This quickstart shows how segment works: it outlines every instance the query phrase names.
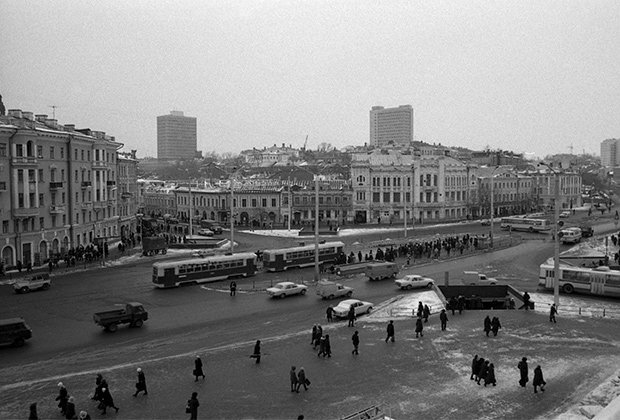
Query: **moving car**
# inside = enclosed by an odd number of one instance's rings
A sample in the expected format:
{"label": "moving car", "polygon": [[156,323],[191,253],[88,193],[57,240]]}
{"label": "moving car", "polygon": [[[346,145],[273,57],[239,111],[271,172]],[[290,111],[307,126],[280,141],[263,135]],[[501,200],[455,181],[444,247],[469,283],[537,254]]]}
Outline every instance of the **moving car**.
{"label": "moving car", "polygon": [[594,232],[592,226],[585,225],[581,225],[579,228],[581,229],[582,237],[586,238],[587,237],[592,237]]}
{"label": "moving car", "polygon": [[399,271],[397,264],[393,262],[383,262],[379,261],[377,262],[369,263],[365,269],[365,274],[371,281],[376,280],[381,280],[389,278],[395,278]]}
{"label": "moving car", "polygon": [[560,218],[568,218],[571,214],[571,212],[569,211],[562,211],[559,215]]}
{"label": "moving car", "polygon": [[334,316],[342,318],[346,318],[352,305],[355,309],[355,315],[358,316],[365,313],[370,313],[372,309],[373,305],[372,303],[358,300],[356,299],[348,299],[340,302],[334,309]]}
{"label": "moving car", "polygon": [[489,278],[484,274],[472,271],[464,271],[463,274],[464,275],[463,280],[463,284],[468,285],[496,285],[498,281],[494,278]]}
{"label": "moving car", "polygon": [[114,332],[118,329],[118,324],[128,324],[132,327],[141,327],[148,318],[148,313],[140,302],[128,302],[123,309],[117,309],[96,313],[93,315],[93,319],[96,324],[102,327],[107,331]]}
{"label": "moving car", "polygon": [[482,226],[490,226],[491,222],[490,219],[482,219],[480,222]]}
{"label": "moving car", "polygon": [[396,285],[401,289],[406,289],[408,290],[416,288],[430,288],[434,285],[434,280],[430,278],[419,275],[411,274],[413,275],[407,275],[402,278],[395,280]]}
{"label": "moving car", "polygon": [[17,347],[22,346],[26,340],[32,338],[32,331],[23,318],[12,318],[0,320],[0,344],[8,344]]}
{"label": "moving car", "polygon": [[51,281],[48,273],[42,273],[34,276],[28,279],[24,279],[18,280],[13,283],[13,287],[16,293],[27,293],[34,290],[48,290],[51,286]]}
{"label": "moving car", "polygon": [[266,291],[271,297],[278,298],[284,298],[287,296],[299,294],[304,295],[307,291],[308,287],[307,286],[290,282],[281,282],[271,287],[266,289]]}
{"label": "moving car", "polygon": [[569,244],[580,243],[582,236],[582,230],[578,227],[568,227],[570,228],[565,228],[560,231],[559,240],[564,244]]}
{"label": "moving car", "polygon": [[196,233],[201,236],[209,236],[209,237],[214,235],[214,232],[211,230],[207,228],[202,228]]}
{"label": "moving car", "polygon": [[324,280],[322,280],[317,283],[316,294],[320,296],[324,299],[333,299],[337,297],[343,297],[341,296],[351,297],[353,293],[353,289],[351,287],[345,286],[341,284]]}

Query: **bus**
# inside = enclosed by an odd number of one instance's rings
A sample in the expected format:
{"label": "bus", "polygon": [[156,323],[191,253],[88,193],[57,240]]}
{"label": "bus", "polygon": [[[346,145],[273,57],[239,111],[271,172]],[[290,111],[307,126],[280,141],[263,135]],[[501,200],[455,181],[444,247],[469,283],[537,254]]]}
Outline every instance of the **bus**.
{"label": "bus", "polygon": [[[559,282],[558,286],[561,291],[568,294],[575,292],[595,295],[615,297],[620,297],[620,271],[611,269],[607,266],[600,266],[592,268],[564,265],[560,265]],[[553,258],[540,265],[539,286],[552,290],[554,289],[554,269]]]}
{"label": "bus", "polygon": [[[290,268],[297,268],[313,266],[315,262],[315,245],[308,245],[295,247],[278,249],[264,250],[262,256],[265,270],[273,272],[286,270]],[[344,243],[340,242],[328,242],[319,244],[319,263],[323,263],[328,262],[333,263],[337,262],[340,254],[344,252]]]}
{"label": "bus", "polygon": [[247,277],[257,274],[256,254],[252,253],[236,253],[238,254],[213,256],[202,258],[198,258],[169,262],[158,262],[153,264],[153,276],[152,280],[156,287],[161,288],[177,287],[183,284],[201,283],[227,279],[233,277]]}
{"label": "bus", "polygon": [[501,229],[519,230],[531,232],[536,232],[547,231],[551,229],[550,223],[547,219],[533,218],[521,217],[518,216],[514,217],[505,217],[501,219]]}

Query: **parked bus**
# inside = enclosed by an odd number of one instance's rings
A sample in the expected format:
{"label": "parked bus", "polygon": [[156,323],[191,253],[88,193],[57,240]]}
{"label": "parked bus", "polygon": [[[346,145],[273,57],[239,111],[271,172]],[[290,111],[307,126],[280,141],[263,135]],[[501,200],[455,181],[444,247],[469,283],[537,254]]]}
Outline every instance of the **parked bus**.
{"label": "parked bus", "polygon": [[[606,266],[601,266],[593,268],[563,265],[560,265],[559,282],[559,289],[565,293],[569,294],[574,292],[605,296],[620,297],[620,271],[611,269]],[[539,286],[553,290],[554,286],[554,269],[553,258],[540,265]]]}
{"label": "parked bus", "polygon": [[245,277],[255,275],[257,271],[256,258],[256,254],[252,253],[237,253],[239,254],[215,256],[170,262],[159,262],[153,264],[153,276],[152,280],[156,287],[162,288],[177,287],[184,283],[199,283],[210,282],[235,277]]}
{"label": "parked bus", "polygon": [[[264,250],[262,255],[264,268],[268,271],[283,271],[292,268],[297,268],[313,266],[315,262],[315,245],[308,245],[295,247],[278,249]],[[319,263],[335,263],[344,249],[344,243],[340,242],[328,242],[319,245]]]}
{"label": "parked bus", "polygon": [[519,230],[531,232],[535,232],[548,231],[551,227],[549,221],[545,219],[530,218],[522,217],[505,217],[501,219],[501,229]]}

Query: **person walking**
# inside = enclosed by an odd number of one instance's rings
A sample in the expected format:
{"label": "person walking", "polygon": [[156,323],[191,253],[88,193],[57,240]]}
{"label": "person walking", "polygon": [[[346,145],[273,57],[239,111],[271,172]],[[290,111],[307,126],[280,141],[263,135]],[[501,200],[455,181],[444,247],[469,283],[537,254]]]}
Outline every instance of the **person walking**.
{"label": "person walking", "polygon": [[449,301],[449,308],[452,312],[453,317],[455,314],[455,310],[457,309],[458,305],[458,303],[456,297],[452,296]]}
{"label": "person walking", "polygon": [[393,320],[390,320],[387,326],[387,336],[385,340],[386,343],[391,339],[392,342],[395,342],[395,330],[393,322]]}
{"label": "person walking", "polygon": [[491,320],[489,316],[487,315],[484,320],[484,333],[485,331],[487,338],[489,335],[490,330],[491,332]]}
{"label": "person walking", "polygon": [[534,376],[533,381],[534,393],[537,393],[537,387],[540,387],[541,392],[545,391],[544,387],[546,384],[543,377],[543,373],[540,365],[538,365],[534,370]]}
{"label": "person walking", "polygon": [[230,286],[230,296],[236,296],[237,285],[235,281],[231,281]]}
{"label": "person walking", "polygon": [[249,357],[256,359],[256,364],[259,364],[261,359],[261,341],[259,340],[257,340],[254,347],[253,354]]}
{"label": "person walking", "polygon": [[474,375],[474,379],[476,383],[478,383],[480,379],[480,376],[479,376],[481,369],[484,365],[485,363],[485,359],[482,357],[480,357],[477,362],[475,368]]}
{"label": "person walking", "polygon": [[327,309],[326,310],[327,323],[333,322],[333,316],[334,310],[332,305],[329,305]]}
{"label": "person walking", "polygon": [[323,336],[321,336],[319,340],[319,352],[317,353],[317,357],[325,356],[326,354],[325,341],[325,337]]}
{"label": "person walking", "polygon": [[489,360],[485,360],[481,365],[477,377],[478,375],[478,378],[476,382],[479,386],[480,385],[480,381],[486,377],[488,370],[489,364]]}
{"label": "person walking", "polygon": [[195,366],[193,372],[194,377],[195,375],[195,381],[196,383],[201,375],[203,379],[203,381],[206,377],[203,371],[203,363],[200,357],[200,356],[197,355],[195,359]]}
{"label": "person walking", "polygon": [[421,317],[418,317],[416,321],[416,326],[415,330],[416,334],[416,338],[418,338],[418,336],[423,337],[423,322]]}
{"label": "person walking", "polygon": [[422,317],[423,315],[424,308],[422,303],[420,300],[417,309],[416,316],[418,317]]}
{"label": "person walking", "polygon": [[306,378],[305,371],[303,367],[300,367],[299,371],[298,372],[297,379],[296,392],[299,392],[300,387],[303,385],[305,390],[307,391],[310,381]]}
{"label": "person walking", "polygon": [[296,368],[295,366],[291,366],[290,373],[289,371],[290,378],[291,392],[298,392],[297,387],[298,382]]}
{"label": "person walking", "polygon": [[35,402],[33,403],[31,403],[29,407],[29,415],[28,420],[39,420],[38,414],[37,411],[37,403]]}
{"label": "person walking", "polygon": [[485,388],[488,384],[491,384],[496,387],[496,379],[494,369],[494,364],[490,363],[487,370],[486,375],[484,379],[484,384]]}
{"label": "person walking", "polygon": [[330,358],[331,358],[331,345],[330,338],[329,334],[326,334],[325,337],[325,352],[324,357],[326,356]]}
{"label": "person walking", "polygon": [[360,333],[356,330],[353,334],[352,337],[352,341],[354,348],[352,351],[352,354],[357,355],[359,354],[358,349],[360,341],[359,334]]}
{"label": "person walking", "polygon": [[471,373],[470,380],[474,380],[474,376],[476,375],[478,366],[478,355],[476,354],[473,359],[471,365]]}
{"label": "person walking", "polygon": [[424,323],[427,323],[428,321],[428,319],[431,313],[430,308],[429,306],[425,304],[423,309],[423,313]]}
{"label": "person walking", "polygon": [[136,390],[133,396],[136,397],[140,392],[144,392],[144,395],[148,395],[145,377],[144,373],[141,368],[137,368],[137,374],[138,378],[136,383],[135,386]]}
{"label": "person walking", "polygon": [[58,406],[61,410],[61,414],[65,415],[66,406],[68,399],[68,392],[66,388],[62,382],[59,382],[57,386],[58,386],[59,390],[59,393],[55,400],[58,401]]}
{"label": "person walking", "polygon": [[73,396],[70,396],[67,401],[66,407],[65,410],[65,418],[69,420],[72,420],[77,418],[75,406],[75,401]]}
{"label": "person walking", "polygon": [[92,401],[93,400],[99,401],[101,396],[102,381],[104,381],[103,377],[99,372],[96,376],[96,386],[95,391],[92,398],[91,396]]}
{"label": "person walking", "polygon": [[187,402],[186,409],[186,413],[191,415],[190,416],[189,420],[197,420],[198,411],[198,407],[200,406],[199,400],[197,398],[197,392],[192,392],[190,399]]}
{"label": "person walking", "polygon": [[448,318],[445,309],[442,309],[440,314],[441,330],[444,331],[446,330]]}
{"label": "person walking", "polygon": [[316,345],[317,333],[318,329],[316,324],[314,324],[312,328],[311,337],[311,345],[313,345],[316,349]]}
{"label": "person walking", "polygon": [[108,407],[114,408],[118,413],[119,409],[119,408],[115,406],[112,395],[111,394],[108,388],[102,388],[102,398],[101,402],[99,406],[102,411],[101,415],[105,414]]}
{"label": "person walking", "polygon": [[529,292],[525,292],[522,297],[524,304],[518,309],[525,308],[526,311],[528,311],[530,307],[530,295],[527,293]]}
{"label": "person walking", "polygon": [[557,309],[555,305],[556,304],[552,304],[550,309],[549,320],[551,322],[556,323],[556,319]]}
{"label": "person walking", "polygon": [[348,314],[348,327],[354,327],[355,319],[356,318],[355,313],[355,308],[352,306],[351,305]]}
{"label": "person walking", "polygon": [[520,378],[519,383],[521,387],[526,387],[527,382],[529,381],[528,374],[528,369],[527,358],[523,357],[521,361],[519,362],[517,367],[520,371]]}
{"label": "person walking", "polygon": [[502,329],[501,324],[498,317],[493,317],[493,319],[491,321],[491,327],[493,334],[493,336],[497,336],[499,329]]}

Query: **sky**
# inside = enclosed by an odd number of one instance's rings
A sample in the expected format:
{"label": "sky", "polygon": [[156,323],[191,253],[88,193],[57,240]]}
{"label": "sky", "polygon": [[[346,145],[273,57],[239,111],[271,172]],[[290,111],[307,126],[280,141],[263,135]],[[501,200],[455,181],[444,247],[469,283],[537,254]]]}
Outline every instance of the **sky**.
{"label": "sky", "polygon": [[620,24],[620,4],[617,0],[555,1],[526,0],[504,1],[370,1],[366,0],[250,1],[168,1],[0,0],[0,91],[6,108],[53,115],[54,109],[59,123],[106,132],[125,145],[124,150],[137,149],[139,157],[156,156],[156,117],[177,109],[197,118],[199,151],[222,153],[282,144],[303,147],[306,137],[309,150],[326,143],[338,148],[369,143],[369,113],[371,106],[414,106],[414,140],[475,149],[505,149],[540,158],[552,153],[600,154],[600,141],[620,137]]}

